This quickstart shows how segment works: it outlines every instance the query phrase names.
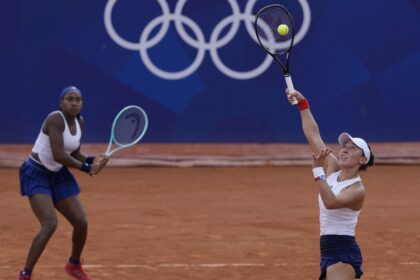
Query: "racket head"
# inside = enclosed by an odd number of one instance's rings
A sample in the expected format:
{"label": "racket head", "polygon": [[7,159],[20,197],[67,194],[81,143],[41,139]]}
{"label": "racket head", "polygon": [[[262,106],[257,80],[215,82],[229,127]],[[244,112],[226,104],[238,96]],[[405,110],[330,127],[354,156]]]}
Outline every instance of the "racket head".
{"label": "racket head", "polygon": [[[257,39],[262,48],[267,52],[273,56],[277,56],[286,53],[290,53],[293,45],[295,34],[295,30],[292,17],[289,11],[283,6],[279,4],[273,4],[264,7],[258,11],[255,18],[254,25]],[[287,25],[290,31],[285,35],[280,35],[277,30],[281,24]]]}
{"label": "racket head", "polygon": [[[118,113],[114,119],[111,130],[111,135],[109,144],[107,150],[105,154],[109,156],[113,153],[123,148],[126,148],[134,145],[140,141],[143,137],[147,130],[148,126],[148,118],[146,113],[141,107],[134,105],[129,105],[124,108]],[[111,150],[113,144],[115,144],[117,147]]]}

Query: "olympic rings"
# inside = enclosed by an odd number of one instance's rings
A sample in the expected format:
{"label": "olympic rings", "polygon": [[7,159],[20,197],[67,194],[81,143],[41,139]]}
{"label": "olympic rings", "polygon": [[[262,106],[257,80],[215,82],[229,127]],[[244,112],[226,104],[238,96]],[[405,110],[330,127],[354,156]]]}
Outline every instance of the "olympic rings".
{"label": "olympic rings", "polygon": [[[257,0],[248,0],[244,13],[241,13],[238,3],[234,0],[227,0],[233,13],[221,20],[214,28],[207,43],[202,30],[192,19],[185,16],[182,12],[187,0],[178,0],[173,14],[170,11],[169,6],[166,0],[156,0],[161,8],[162,14],[149,22],[142,31],[139,42],[132,42],[121,37],[114,28],[112,20],[112,12],[118,0],[108,0],[104,13],[104,19],[105,27],[109,35],[115,43],[124,48],[129,50],[138,51],[143,62],[147,69],[160,78],[172,80],[183,79],[194,73],[200,66],[204,59],[206,51],[209,51],[211,59],[220,72],[231,78],[241,80],[254,78],[265,72],[272,63],[271,57],[267,55],[261,65],[252,70],[240,72],[231,69],[223,63],[218,54],[218,49],[224,47],[232,40],[239,30],[240,22],[244,21],[247,32],[252,39],[257,42],[253,26],[255,15],[251,14]],[[180,71],[176,72],[171,72],[165,71],[159,68],[153,63],[148,54],[148,49],[153,47],[161,41],[168,31],[169,25],[173,20],[176,30],[181,39],[190,46],[197,49],[197,54],[192,64]],[[300,29],[295,36],[295,44],[302,40],[309,28],[311,17],[311,12],[307,0],[297,0],[302,8],[303,14],[303,21]],[[225,27],[231,23],[231,26],[227,33],[220,39],[219,37]],[[191,37],[184,29],[184,24],[190,28],[196,37]],[[152,32],[158,25],[162,25],[159,30],[153,38],[149,38]],[[284,43],[280,45],[273,43],[271,47],[279,49],[285,48]]]}

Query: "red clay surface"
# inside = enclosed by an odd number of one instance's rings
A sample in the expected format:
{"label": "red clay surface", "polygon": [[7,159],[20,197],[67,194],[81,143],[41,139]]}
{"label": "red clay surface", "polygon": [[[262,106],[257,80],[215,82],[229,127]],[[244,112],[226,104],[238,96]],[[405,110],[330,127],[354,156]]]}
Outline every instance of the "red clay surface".
{"label": "red clay surface", "polygon": [[[319,255],[317,193],[316,186],[312,181],[310,167],[216,168],[108,168],[94,178],[73,170],[82,188],[81,199],[85,206],[89,221],[89,235],[84,254],[84,262],[92,278],[105,280],[154,279],[317,279]],[[365,280],[391,280],[396,279],[413,280],[420,279],[420,168],[416,166],[375,166],[362,175],[367,189],[367,200],[359,221],[357,236],[364,255]],[[18,170],[14,168],[0,169],[0,229],[0,279],[15,279],[24,262],[31,241],[39,227],[26,198],[19,196]],[[34,271],[33,280],[60,280],[69,279],[62,269],[69,255],[71,240],[71,226],[60,217],[58,228]]]}
{"label": "red clay surface", "polygon": [[[129,148],[121,150],[114,154],[110,165],[117,166],[177,166],[181,167],[194,166],[271,166],[310,165],[312,161],[311,152],[307,144],[280,143],[262,144],[242,144],[236,143],[232,144],[193,144],[189,143],[181,144],[146,144],[142,143]],[[370,143],[375,156],[375,162],[381,164],[415,164],[420,165],[420,142],[403,142],[399,143]],[[0,167],[18,167],[31,151],[33,144],[0,144]],[[100,154],[106,152],[107,144],[82,144],[82,150],[87,154]],[[337,143],[327,143],[327,146],[338,152],[339,147]]]}

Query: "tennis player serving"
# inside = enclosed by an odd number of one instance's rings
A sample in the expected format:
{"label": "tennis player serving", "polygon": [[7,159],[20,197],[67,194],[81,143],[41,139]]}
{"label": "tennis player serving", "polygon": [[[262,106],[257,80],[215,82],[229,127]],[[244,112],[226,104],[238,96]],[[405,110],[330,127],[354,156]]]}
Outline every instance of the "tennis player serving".
{"label": "tennis player serving", "polygon": [[295,98],[298,102],[298,108],[300,112],[304,134],[313,154],[313,172],[315,181],[319,188],[320,230],[320,244],[321,256],[320,267],[321,271],[319,279],[334,280],[332,279],[349,280],[359,279],[363,273],[362,268],[362,255],[355,238],[355,230],[360,212],[363,206],[365,197],[365,188],[359,175],[360,171],[364,171],[374,163],[374,156],[367,142],[361,138],[355,138],[346,133],[341,133],[337,139],[341,147],[337,157],[326,146],[321,137],[318,126],[310,110],[308,100],[298,91],[288,93],[289,103]]}
{"label": "tennis player serving", "polygon": [[57,226],[56,209],[73,225],[72,242],[72,251],[68,262],[65,266],[65,272],[75,279],[86,280],[90,279],[80,264],[80,258],[86,241],[88,226],[86,216],[78,196],[80,189],[73,175],[69,172],[68,168],[75,168],[92,175],[98,174],[108,161],[108,156],[93,157],[84,155],[80,148],[80,141],[84,125],[84,121],[80,114],[82,107],[82,92],[74,86],[63,89],[60,98],[60,111],[51,112],[45,120],[29,158],[23,163],[20,169],[20,176],[21,194],[28,197],[34,214],[40,222],[41,228],[32,242],[26,261],[25,266],[18,276],[17,280],[30,280],[33,269]]}

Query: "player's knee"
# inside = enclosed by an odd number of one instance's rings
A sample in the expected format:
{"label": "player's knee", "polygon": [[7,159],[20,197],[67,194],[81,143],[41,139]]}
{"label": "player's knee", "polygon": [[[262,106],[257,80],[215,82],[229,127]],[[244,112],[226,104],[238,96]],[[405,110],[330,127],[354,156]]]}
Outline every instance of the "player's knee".
{"label": "player's knee", "polygon": [[47,235],[52,235],[55,231],[57,228],[58,223],[56,218],[50,218],[52,219],[47,219],[43,221],[42,220],[41,227],[41,231],[45,233]]}
{"label": "player's knee", "polygon": [[81,217],[75,220],[73,224],[74,228],[81,230],[87,229],[88,225],[88,222],[86,217],[85,216]]}

